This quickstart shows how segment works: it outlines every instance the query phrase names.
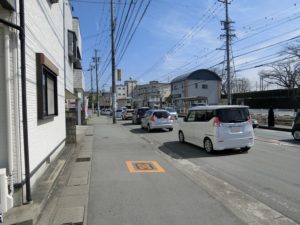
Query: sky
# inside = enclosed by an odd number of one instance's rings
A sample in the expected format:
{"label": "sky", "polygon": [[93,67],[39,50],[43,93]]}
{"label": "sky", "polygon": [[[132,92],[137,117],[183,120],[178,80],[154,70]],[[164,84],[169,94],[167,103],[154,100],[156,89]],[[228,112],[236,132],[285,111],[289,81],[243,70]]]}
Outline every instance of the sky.
{"label": "sky", "polygon": [[[116,24],[115,38],[116,42],[116,62],[117,68],[122,70],[122,81],[116,84],[120,84],[129,79],[137,80],[139,85],[154,80],[162,82],[169,82],[177,76],[199,69],[210,69],[217,67],[221,72],[224,68],[225,43],[223,26],[221,22],[225,19],[225,9],[224,4],[216,0],[114,0],[114,12]],[[231,43],[231,64],[235,71],[234,78],[246,78],[250,80],[252,90],[257,90],[259,86],[259,70],[269,69],[268,65],[285,57],[287,57],[279,53],[287,46],[296,44],[300,39],[300,1],[294,0],[286,0],[282,1],[276,0],[229,0],[229,15],[231,23],[233,37]],[[111,85],[111,74],[110,53],[111,49],[110,34],[110,0],[70,0],[73,7],[73,16],[79,17],[82,39],[82,63],[86,81],[86,91],[91,90],[91,73],[89,69],[95,55],[95,48],[100,57],[99,72],[99,87],[108,90]],[[95,70],[93,70],[93,88],[95,91]],[[129,12],[126,20],[126,13]]]}

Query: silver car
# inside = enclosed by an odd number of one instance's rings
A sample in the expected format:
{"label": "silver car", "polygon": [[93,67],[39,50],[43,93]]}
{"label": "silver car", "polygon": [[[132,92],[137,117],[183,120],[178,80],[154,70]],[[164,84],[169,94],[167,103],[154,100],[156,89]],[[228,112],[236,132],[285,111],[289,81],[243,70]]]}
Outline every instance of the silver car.
{"label": "silver car", "polygon": [[145,117],[141,119],[141,128],[143,129],[147,129],[149,133],[150,132],[154,129],[167,129],[170,131],[174,130],[173,129],[173,125],[174,119],[167,110],[155,109],[157,110],[149,110],[145,113]]}
{"label": "silver car", "polygon": [[175,120],[179,119],[178,118],[178,114],[174,108],[170,107],[163,108],[166,110],[170,113],[170,115],[174,117]]}

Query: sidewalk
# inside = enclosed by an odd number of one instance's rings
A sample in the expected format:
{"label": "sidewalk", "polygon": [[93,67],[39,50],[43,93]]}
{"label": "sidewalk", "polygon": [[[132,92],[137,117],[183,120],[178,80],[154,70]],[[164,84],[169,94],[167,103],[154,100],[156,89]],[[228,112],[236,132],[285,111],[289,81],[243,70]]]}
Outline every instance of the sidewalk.
{"label": "sidewalk", "polygon": [[261,129],[276,130],[281,131],[290,132],[292,131],[292,127],[290,126],[278,125],[274,124],[276,125],[273,127],[268,127],[268,125],[266,124],[259,124],[259,127],[257,127]]}
{"label": "sidewalk", "polygon": [[13,208],[6,213],[4,219],[4,225],[60,225],[71,222],[77,222],[78,225],[81,224],[86,216],[86,211],[89,187],[87,182],[90,169],[90,162],[85,160],[91,156],[93,138],[93,126],[77,126],[76,131],[78,145],[67,145],[56,161],[52,162],[50,166],[32,189],[32,197],[33,201],[31,204],[18,206]]}

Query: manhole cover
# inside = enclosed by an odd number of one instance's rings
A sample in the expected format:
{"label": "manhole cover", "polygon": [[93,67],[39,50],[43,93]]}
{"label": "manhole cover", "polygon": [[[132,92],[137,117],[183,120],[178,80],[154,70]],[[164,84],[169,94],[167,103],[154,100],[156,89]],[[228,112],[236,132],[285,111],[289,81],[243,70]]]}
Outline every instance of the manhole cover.
{"label": "manhole cover", "polygon": [[163,173],[166,171],[157,163],[159,162],[153,161],[126,161],[126,166],[127,164],[128,170],[132,173]]}
{"label": "manhole cover", "polygon": [[76,162],[85,162],[90,161],[90,157],[86,157],[84,158],[78,158],[77,157]]}

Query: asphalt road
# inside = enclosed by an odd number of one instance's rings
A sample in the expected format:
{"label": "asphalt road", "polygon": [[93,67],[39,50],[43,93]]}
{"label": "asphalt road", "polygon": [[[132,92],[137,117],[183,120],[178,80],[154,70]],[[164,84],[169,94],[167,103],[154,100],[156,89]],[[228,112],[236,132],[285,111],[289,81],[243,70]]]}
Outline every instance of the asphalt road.
{"label": "asphalt road", "polygon": [[[172,132],[160,130],[149,133],[141,129],[139,125],[133,125],[130,120],[124,121],[118,120],[116,125],[112,125],[109,118],[102,117],[94,123],[94,138],[88,212],[88,224],[93,225],[103,224],[116,225],[180,225],[184,224],[189,225],[195,224],[204,225],[239,225],[250,224],[271,225],[275,224],[293,225],[300,224],[300,143],[294,142],[290,134],[283,132],[258,129],[255,130],[256,142],[254,147],[247,153],[241,153],[236,150],[223,151],[213,154],[208,154],[200,148],[186,143],[179,143],[177,137],[178,123]],[[134,172],[140,167],[134,162],[144,160],[158,163],[164,169],[155,173]]]}
{"label": "asphalt road", "polygon": [[255,129],[255,145],[246,155],[234,150],[225,151],[210,155],[200,148],[189,144],[182,144],[178,142],[177,133],[177,128],[173,132],[161,131],[156,131],[149,133],[140,129],[140,125],[131,125],[130,121],[120,121],[128,130],[146,140],[151,144],[155,145],[162,153],[167,154],[174,158],[184,159],[199,167],[208,173],[226,182],[244,192],[285,216],[300,224],[300,143],[293,140],[292,135],[288,132],[275,131],[271,130]]}

